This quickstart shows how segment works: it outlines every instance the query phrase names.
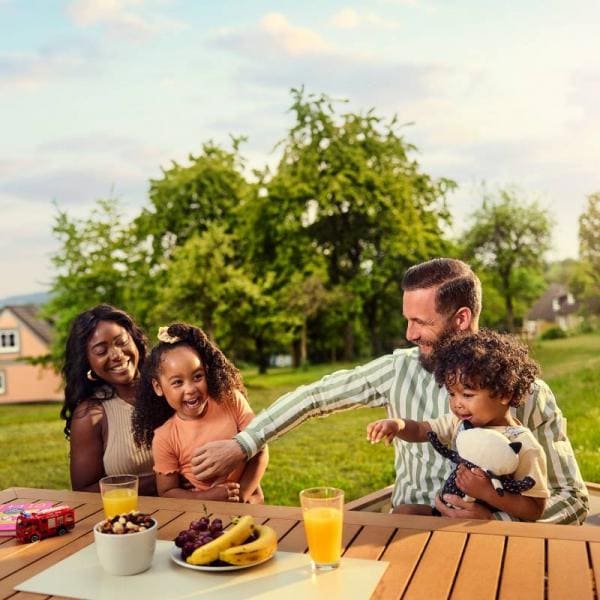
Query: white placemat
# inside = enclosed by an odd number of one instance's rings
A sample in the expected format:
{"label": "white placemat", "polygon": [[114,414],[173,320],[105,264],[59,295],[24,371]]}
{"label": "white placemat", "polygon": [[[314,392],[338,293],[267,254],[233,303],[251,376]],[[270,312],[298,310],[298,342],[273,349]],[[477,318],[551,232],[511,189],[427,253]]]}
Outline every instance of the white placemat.
{"label": "white placemat", "polygon": [[243,570],[224,573],[215,573],[185,569],[175,564],[168,555],[173,542],[158,541],[152,566],[147,572],[132,576],[112,576],[104,572],[98,562],[93,543],[14,588],[19,591],[30,592],[90,600],[107,600],[162,599],[219,598],[219,600],[285,598],[303,598],[331,600],[369,598],[388,565],[388,562],[342,558],[339,569],[316,574],[311,571],[308,555],[278,551],[273,559],[261,565]]}

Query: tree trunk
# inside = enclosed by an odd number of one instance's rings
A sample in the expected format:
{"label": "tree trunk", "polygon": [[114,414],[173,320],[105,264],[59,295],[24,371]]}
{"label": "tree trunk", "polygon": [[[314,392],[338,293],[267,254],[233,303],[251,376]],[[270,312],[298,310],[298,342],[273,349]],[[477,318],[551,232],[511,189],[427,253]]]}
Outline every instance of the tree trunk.
{"label": "tree trunk", "polygon": [[506,295],[505,298],[506,315],[507,323],[507,328],[509,333],[514,333],[514,312],[512,299],[512,295]]}
{"label": "tree trunk", "polygon": [[301,364],[301,339],[294,339],[291,346],[292,356],[292,366],[295,368],[299,368]]}
{"label": "tree trunk", "polygon": [[352,361],[354,357],[354,333],[352,323],[347,323],[345,328],[344,339],[344,352],[343,356],[345,361]]}
{"label": "tree trunk", "polygon": [[256,349],[259,374],[266,374],[268,369],[268,355],[265,351],[264,345],[264,341],[262,337],[255,337],[255,349]]}
{"label": "tree trunk", "polygon": [[307,364],[307,329],[306,318],[303,322],[301,330],[300,347],[300,366],[303,366]]}

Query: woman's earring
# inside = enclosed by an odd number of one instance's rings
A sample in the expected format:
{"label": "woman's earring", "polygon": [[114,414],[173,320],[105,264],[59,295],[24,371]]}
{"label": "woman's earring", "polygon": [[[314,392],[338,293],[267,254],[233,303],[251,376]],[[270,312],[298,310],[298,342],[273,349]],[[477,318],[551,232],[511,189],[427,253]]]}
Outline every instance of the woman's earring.
{"label": "woman's earring", "polygon": [[97,381],[98,379],[95,375],[91,369],[89,370],[88,370],[86,374],[86,378],[90,381]]}

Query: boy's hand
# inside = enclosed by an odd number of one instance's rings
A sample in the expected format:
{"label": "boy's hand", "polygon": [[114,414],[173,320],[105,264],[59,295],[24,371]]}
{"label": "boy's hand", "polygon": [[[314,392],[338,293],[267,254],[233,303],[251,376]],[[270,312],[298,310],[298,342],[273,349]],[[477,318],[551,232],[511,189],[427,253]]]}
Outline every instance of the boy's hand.
{"label": "boy's hand", "polygon": [[494,491],[490,480],[486,475],[484,471],[478,468],[471,470],[461,463],[457,466],[456,483],[459,488],[468,495],[479,500],[489,500],[490,494]]}
{"label": "boy's hand", "polygon": [[404,422],[400,419],[383,419],[371,423],[367,425],[367,439],[372,443],[377,443],[383,439],[385,439],[386,445],[389,445],[397,434],[404,426]]}

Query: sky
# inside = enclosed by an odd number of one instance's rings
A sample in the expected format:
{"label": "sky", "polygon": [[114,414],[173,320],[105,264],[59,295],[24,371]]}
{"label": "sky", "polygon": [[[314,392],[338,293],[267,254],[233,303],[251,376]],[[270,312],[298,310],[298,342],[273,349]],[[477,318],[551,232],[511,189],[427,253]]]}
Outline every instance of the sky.
{"label": "sky", "polygon": [[0,297],[48,290],[53,275],[50,257],[59,247],[51,231],[59,208],[74,218],[86,218],[98,198],[116,197],[129,219],[146,203],[149,183],[174,161],[183,164],[209,140],[228,146],[231,134],[249,136],[242,150],[252,168],[277,162],[275,146],[292,123],[290,88],[304,86],[307,92],[348,99],[347,110],[374,111],[387,119],[397,114],[405,139],[419,148],[415,156],[426,173],[455,180],[460,187],[448,200],[455,220],[453,234],[459,236],[481,203],[483,181],[489,190],[513,186],[525,203],[536,201],[554,218],[553,246],[548,259],[578,258],[578,219],[591,193],[600,192],[600,4],[595,0],[532,0],[516,3],[497,3],[481,0],[373,0],[369,2],[272,0],[204,2],[176,0],[0,0]]}

